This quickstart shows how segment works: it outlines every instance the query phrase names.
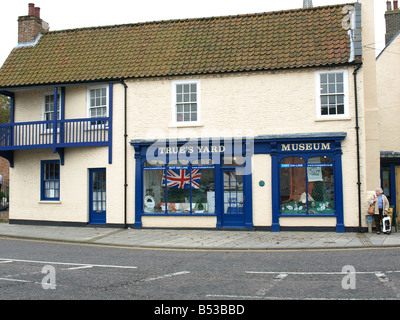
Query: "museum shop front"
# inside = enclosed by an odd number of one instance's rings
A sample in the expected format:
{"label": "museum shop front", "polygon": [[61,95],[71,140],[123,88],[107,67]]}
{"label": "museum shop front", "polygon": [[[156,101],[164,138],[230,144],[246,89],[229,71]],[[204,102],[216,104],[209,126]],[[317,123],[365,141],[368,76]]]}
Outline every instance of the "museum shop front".
{"label": "museum shop front", "polygon": [[[131,144],[135,150],[135,227],[259,229],[273,231],[310,228],[344,232],[343,212],[342,157],[341,142],[345,137],[346,133],[324,133],[326,134],[290,135],[269,135],[246,138],[191,139],[181,140],[132,140]],[[323,218],[333,222],[324,227],[317,223],[288,227],[281,226],[281,219],[307,219],[312,217]]]}

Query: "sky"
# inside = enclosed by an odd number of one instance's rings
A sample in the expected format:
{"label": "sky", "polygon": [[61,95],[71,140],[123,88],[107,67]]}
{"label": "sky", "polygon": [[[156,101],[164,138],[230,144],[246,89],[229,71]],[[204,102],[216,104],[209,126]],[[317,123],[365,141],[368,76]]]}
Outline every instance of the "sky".
{"label": "sky", "polygon": [[[41,9],[40,13],[43,20],[49,23],[51,31],[87,27],[134,23],[140,22],[205,17],[231,15],[265,12],[301,8],[304,0],[205,0],[199,1],[177,0],[68,0],[15,0],[3,2],[0,23],[1,36],[0,53],[0,67],[13,48],[17,45],[18,33],[18,16],[28,15],[28,3],[31,2]],[[384,15],[386,8],[386,0],[370,0],[375,2],[376,43],[367,45],[374,46],[378,52],[384,48],[384,40],[385,28]],[[318,6],[347,3],[356,1],[348,0],[313,0],[313,5]]]}

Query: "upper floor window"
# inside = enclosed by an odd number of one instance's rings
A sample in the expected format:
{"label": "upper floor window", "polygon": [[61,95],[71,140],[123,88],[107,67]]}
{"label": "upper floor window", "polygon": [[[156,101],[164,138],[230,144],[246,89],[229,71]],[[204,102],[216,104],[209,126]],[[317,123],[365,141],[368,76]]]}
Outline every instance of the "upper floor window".
{"label": "upper floor window", "polygon": [[173,81],[173,123],[180,125],[185,125],[198,124],[200,120],[200,80],[188,80],[184,81]]}
{"label": "upper floor window", "polygon": [[317,103],[317,119],[325,119],[344,118],[349,117],[348,85],[348,74],[347,70],[336,70],[332,71],[324,71],[316,72]]}
{"label": "upper floor window", "polygon": [[[88,90],[88,118],[103,118],[108,117],[109,103],[108,94],[108,86],[98,86],[94,87],[90,87]],[[91,124],[94,125],[102,125],[107,124],[103,121],[99,120],[100,121],[92,121]]]}
{"label": "upper floor window", "polygon": [[[46,121],[53,121],[54,119],[54,94],[52,93],[45,93],[43,97],[43,120]],[[57,120],[60,120],[61,118],[60,108],[61,102],[60,96],[58,94],[57,113]],[[49,123],[45,124],[45,130],[51,130],[53,127],[53,123]]]}

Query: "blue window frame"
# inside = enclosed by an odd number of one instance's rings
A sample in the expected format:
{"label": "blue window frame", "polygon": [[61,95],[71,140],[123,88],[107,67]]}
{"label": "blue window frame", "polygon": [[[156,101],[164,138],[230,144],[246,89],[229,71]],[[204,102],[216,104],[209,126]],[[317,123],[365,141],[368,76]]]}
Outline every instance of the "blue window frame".
{"label": "blue window frame", "polygon": [[[270,143],[270,147],[272,174],[272,220],[271,231],[280,232],[280,217],[290,217],[310,216],[317,217],[336,217],[336,232],[340,233],[345,232],[343,206],[342,156],[341,141],[347,136],[342,133],[327,133],[323,139],[311,136],[308,140],[289,139]],[[268,144],[259,144],[255,149],[256,154],[268,148]]]}
{"label": "blue window frame", "polygon": [[41,200],[46,201],[59,201],[60,197],[60,160],[47,160],[41,162]]}
{"label": "blue window frame", "polygon": [[298,216],[305,215],[311,215],[326,216],[335,214],[334,182],[334,162],[330,156],[313,155],[304,156],[291,156],[283,157],[280,161],[280,214],[289,216],[294,215]]}
{"label": "blue window frame", "polygon": [[215,214],[215,165],[210,164],[211,161],[200,165],[196,159],[193,163],[187,163],[183,164],[179,162],[173,161],[165,165],[153,165],[146,161],[143,168],[143,189],[144,199],[143,208],[145,214],[160,213],[176,215],[209,214]]}
{"label": "blue window frame", "polygon": [[[136,167],[135,172],[136,195],[135,210],[135,227],[142,227],[142,216],[216,216],[216,228],[252,228],[252,188],[251,161],[243,163],[237,160],[247,159],[249,152],[247,144],[236,150],[232,144],[223,144],[213,145],[211,139],[208,144],[203,141],[200,146],[196,141],[193,145],[188,143],[176,145],[162,142],[158,144],[153,142],[131,141],[131,145],[135,148]],[[231,203],[224,212],[224,202],[226,196],[226,202]],[[231,179],[227,181],[223,180],[226,174],[231,174]],[[236,178],[236,172],[240,176],[240,178]]]}

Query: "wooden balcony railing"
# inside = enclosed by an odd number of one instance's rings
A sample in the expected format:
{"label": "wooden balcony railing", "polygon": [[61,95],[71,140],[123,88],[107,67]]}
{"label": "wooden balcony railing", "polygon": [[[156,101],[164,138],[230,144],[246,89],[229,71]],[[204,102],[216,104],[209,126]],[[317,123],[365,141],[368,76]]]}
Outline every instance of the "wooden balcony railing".
{"label": "wooden balcony railing", "polygon": [[[108,146],[111,142],[111,128],[109,131],[109,118],[86,118],[82,119],[71,119],[52,121],[45,121],[25,122],[10,124],[0,124],[0,151],[16,150],[21,149],[52,148],[58,148],[84,146]],[[56,126],[57,130],[52,129]]]}

